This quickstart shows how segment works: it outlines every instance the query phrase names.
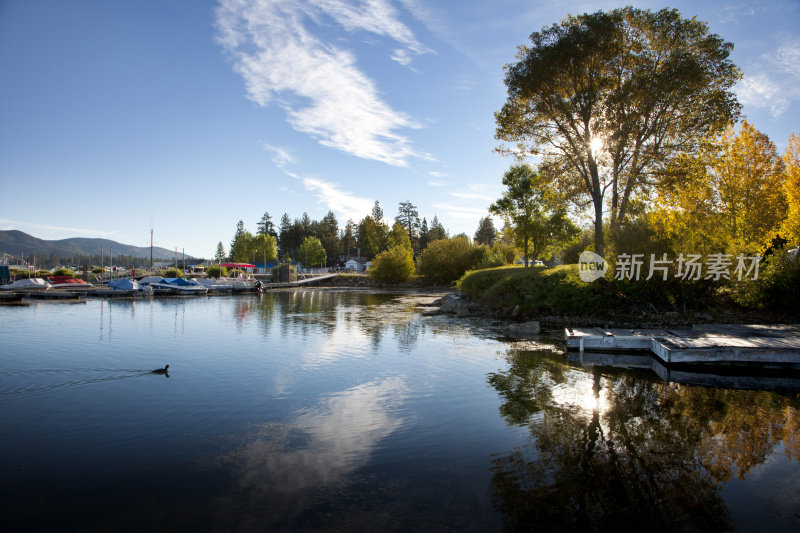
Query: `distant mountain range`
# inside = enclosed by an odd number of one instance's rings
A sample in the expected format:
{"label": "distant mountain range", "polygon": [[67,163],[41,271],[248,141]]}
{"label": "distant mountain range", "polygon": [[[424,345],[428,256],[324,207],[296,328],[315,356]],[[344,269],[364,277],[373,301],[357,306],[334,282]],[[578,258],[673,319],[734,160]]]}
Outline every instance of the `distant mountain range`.
{"label": "distant mountain range", "polygon": [[[0,234],[0,256],[3,252],[16,256],[48,255],[52,253],[57,257],[66,258],[78,255],[99,255],[102,246],[104,255],[108,256],[110,248],[114,255],[125,255],[143,258],[150,258],[150,247],[143,247],[128,245],[107,239],[97,238],[72,238],[57,240],[43,240],[17,230],[2,230]],[[153,247],[153,259],[173,259],[175,251],[157,247]]]}

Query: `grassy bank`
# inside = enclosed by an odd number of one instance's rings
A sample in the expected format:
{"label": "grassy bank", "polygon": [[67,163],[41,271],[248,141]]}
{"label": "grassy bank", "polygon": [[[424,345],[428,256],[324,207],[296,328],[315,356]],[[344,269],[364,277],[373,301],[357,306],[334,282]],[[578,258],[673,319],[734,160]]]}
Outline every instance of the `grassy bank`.
{"label": "grassy bank", "polygon": [[664,281],[660,279],[618,282],[602,279],[592,283],[583,283],[578,276],[577,265],[566,265],[553,268],[536,268],[506,267],[467,272],[458,282],[457,286],[466,295],[500,314],[506,313],[518,306],[516,318],[536,318],[546,315],[601,317],[621,315],[638,316],[645,314],[678,314],[683,315],[707,312],[720,302],[720,297],[712,283],[704,280],[690,282],[678,280]]}

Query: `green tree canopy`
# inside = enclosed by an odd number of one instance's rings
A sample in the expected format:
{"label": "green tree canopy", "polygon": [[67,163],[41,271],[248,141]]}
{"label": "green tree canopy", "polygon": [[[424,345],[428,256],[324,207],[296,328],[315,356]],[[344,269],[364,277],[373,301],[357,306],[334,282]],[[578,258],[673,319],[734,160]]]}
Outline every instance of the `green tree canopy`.
{"label": "green tree canopy", "polygon": [[493,213],[504,218],[511,233],[523,252],[525,263],[525,267],[529,267],[529,258],[536,259],[548,249],[562,244],[578,235],[579,231],[568,218],[563,208],[559,208],[545,195],[545,178],[525,163],[511,167],[505,174],[502,180],[507,189],[503,194],[504,195],[488,208]]}
{"label": "green tree canopy", "polygon": [[[496,115],[498,140],[517,143],[519,155],[534,154],[544,156],[552,183],[566,197],[583,204],[587,199],[594,209],[595,251],[602,255],[604,249],[603,212],[608,211],[612,233],[626,217],[633,201],[651,189],[654,176],[673,155],[694,149],[698,140],[722,128],[740,115],[740,106],[732,90],[741,73],[728,58],[733,46],[708,30],[706,22],[683,18],[677,10],[664,9],[656,12],[628,7],[607,12],[570,16],[531,35],[531,46],[520,47],[516,63],[506,65],[507,102]],[[607,192],[611,196],[610,205],[605,205]]]}
{"label": "green tree canopy", "polygon": [[366,216],[358,225],[357,234],[357,242],[362,256],[368,259],[372,259],[380,252],[386,249],[386,240],[388,231],[388,227],[382,223],[378,223],[370,216]]}
{"label": "green tree canopy", "polygon": [[395,222],[387,236],[387,249],[390,249],[396,246],[402,247],[410,251],[413,251],[410,239],[404,226],[400,222]]}
{"label": "green tree canopy", "polygon": [[319,239],[308,235],[297,249],[296,259],[302,263],[305,267],[314,267],[323,266],[325,263],[327,258],[325,249]]}
{"label": "green tree canopy", "polygon": [[333,211],[329,211],[322,220],[313,224],[314,235],[317,236],[325,249],[328,259],[332,261],[336,259],[340,252],[342,247],[342,243],[339,236],[338,222]]}

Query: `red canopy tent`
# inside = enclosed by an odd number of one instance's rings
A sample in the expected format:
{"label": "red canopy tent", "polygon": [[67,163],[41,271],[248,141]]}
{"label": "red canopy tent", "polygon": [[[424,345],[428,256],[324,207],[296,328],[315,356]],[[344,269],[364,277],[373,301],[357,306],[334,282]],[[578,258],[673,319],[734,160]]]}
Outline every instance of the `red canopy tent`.
{"label": "red canopy tent", "polygon": [[255,264],[243,263],[235,263],[229,262],[227,263],[221,263],[221,265],[220,266],[228,268],[255,268]]}

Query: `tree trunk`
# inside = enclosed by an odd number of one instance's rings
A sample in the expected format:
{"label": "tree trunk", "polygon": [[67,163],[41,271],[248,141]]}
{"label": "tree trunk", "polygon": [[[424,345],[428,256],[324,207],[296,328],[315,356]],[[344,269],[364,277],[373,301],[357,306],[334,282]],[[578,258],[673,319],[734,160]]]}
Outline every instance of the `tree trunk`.
{"label": "tree trunk", "polygon": [[528,247],[529,239],[527,233],[524,236],[524,264],[525,268],[528,268],[529,264],[528,255]]}
{"label": "tree trunk", "polygon": [[597,201],[595,201],[595,211],[594,234],[594,243],[595,253],[603,257],[604,253],[604,234],[602,210],[602,199],[600,199],[599,206]]}

